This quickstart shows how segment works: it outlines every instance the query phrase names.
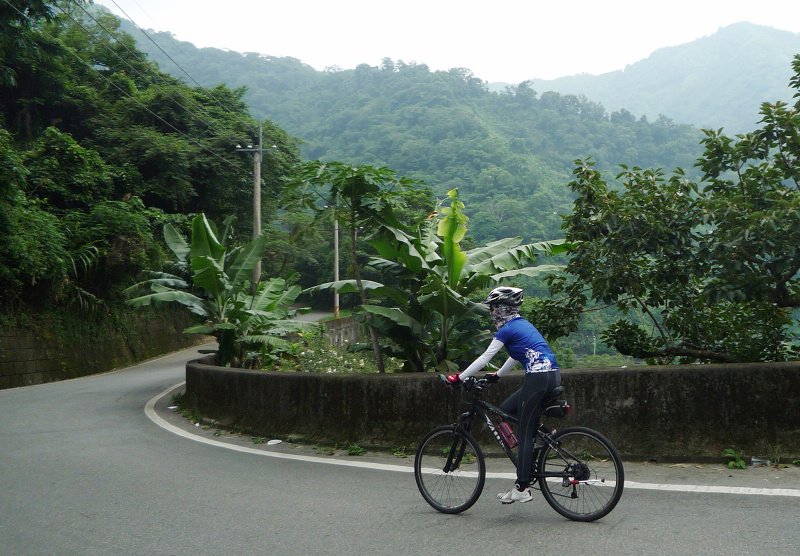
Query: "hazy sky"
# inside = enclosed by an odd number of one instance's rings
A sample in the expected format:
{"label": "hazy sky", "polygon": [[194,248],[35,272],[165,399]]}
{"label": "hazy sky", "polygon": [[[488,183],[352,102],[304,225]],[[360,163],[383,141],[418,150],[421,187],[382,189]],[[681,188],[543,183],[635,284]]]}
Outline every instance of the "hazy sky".
{"label": "hazy sky", "polygon": [[796,0],[532,0],[401,0],[94,0],[123,17],[122,9],[141,28],[172,32],[177,38],[204,47],[226,48],[235,51],[294,57],[320,70],[333,65],[348,70],[362,63],[377,67],[383,58],[426,64],[432,70],[445,70],[455,67],[469,68],[480,80],[517,83],[532,78],[548,79],[578,73],[597,74],[620,69],[650,55],[659,48],[681,44],[709,35],[730,24],[744,20],[800,34],[800,3]]}

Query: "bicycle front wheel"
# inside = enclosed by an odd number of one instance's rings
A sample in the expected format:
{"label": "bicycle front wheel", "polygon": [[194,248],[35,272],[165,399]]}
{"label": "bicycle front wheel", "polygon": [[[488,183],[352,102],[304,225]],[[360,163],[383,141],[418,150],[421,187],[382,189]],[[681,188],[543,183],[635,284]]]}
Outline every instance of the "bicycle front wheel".
{"label": "bicycle front wheel", "polygon": [[486,470],[484,457],[478,445],[471,435],[456,431],[453,425],[438,427],[429,433],[421,442],[416,452],[414,470],[417,485],[423,497],[432,507],[441,512],[451,514],[463,512],[477,501],[484,487]]}
{"label": "bicycle front wheel", "polygon": [[540,486],[543,496],[552,508],[562,515],[572,520],[585,522],[597,520],[608,514],[616,505],[620,499],[624,485],[624,471],[622,462],[616,450],[609,440],[599,433],[585,427],[569,427],[556,432],[553,445],[545,445],[538,461],[538,468],[541,475]]}

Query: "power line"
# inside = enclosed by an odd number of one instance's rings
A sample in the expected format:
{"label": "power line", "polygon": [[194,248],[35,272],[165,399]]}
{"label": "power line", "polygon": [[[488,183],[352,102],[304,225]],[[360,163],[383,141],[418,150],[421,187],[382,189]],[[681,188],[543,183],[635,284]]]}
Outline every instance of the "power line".
{"label": "power line", "polygon": [[[163,123],[185,138],[188,141],[196,145],[206,152],[238,170],[240,168],[229,160],[222,157],[201,143],[180,130],[150,109],[112,81],[96,69],[90,63],[79,56],[74,50],[57,39],[64,49],[72,55],[103,79],[125,96],[130,99]],[[2,0],[9,6],[27,20],[31,22],[30,17],[21,11],[8,0]]]}
{"label": "power line", "polygon": [[[99,44],[116,57],[138,75],[149,82],[158,90],[163,93],[173,102],[211,130],[213,128],[227,132],[233,135],[239,134],[231,128],[215,123],[210,123],[199,116],[190,109],[179,102],[170,94],[159,87],[155,80],[151,79],[125,59],[98,36],[94,34],[79,21],[61,7],[56,6],[63,13],[83,29],[86,34],[97,40]],[[154,76],[164,83],[170,85],[166,78],[154,69],[143,59],[115,36],[113,32],[106,28],[81,5],[73,1],[92,21],[137,60],[143,63],[145,68]],[[213,117],[194,99],[188,98],[178,89],[171,90],[188,103],[192,103],[204,116]]]}
{"label": "power line", "polygon": [[[202,88],[207,89],[196,80],[157,43],[143,28],[139,26],[115,0],[111,0],[113,4],[117,7],[134,26],[168,58],[176,66],[193,82],[198,86]],[[226,106],[209,91],[209,95],[225,110],[230,111],[230,108]],[[255,128],[250,130],[255,133]]]}

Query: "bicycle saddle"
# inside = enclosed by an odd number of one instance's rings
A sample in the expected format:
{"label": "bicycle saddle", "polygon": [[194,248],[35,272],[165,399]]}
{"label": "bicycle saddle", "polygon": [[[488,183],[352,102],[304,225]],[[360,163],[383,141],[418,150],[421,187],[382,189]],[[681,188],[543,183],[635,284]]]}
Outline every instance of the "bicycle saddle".
{"label": "bicycle saddle", "polygon": [[562,395],[564,391],[564,385],[559,385],[551,390],[545,397],[544,403],[546,404],[553,401],[556,398]]}

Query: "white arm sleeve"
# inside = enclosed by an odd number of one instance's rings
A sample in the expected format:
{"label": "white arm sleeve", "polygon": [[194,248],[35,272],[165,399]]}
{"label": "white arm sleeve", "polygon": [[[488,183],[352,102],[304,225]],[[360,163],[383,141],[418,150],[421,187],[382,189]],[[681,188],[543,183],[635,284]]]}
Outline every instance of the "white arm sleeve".
{"label": "white arm sleeve", "polygon": [[481,355],[459,375],[462,380],[476,374],[485,367],[500,350],[504,347],[504,343],[494,338],[485,352]]}
{"label": "white arm sleeve", "polygon": [[509,373],[513,367],[518,363],[513,357],[509,357],[500,368],[496,371],[497,376],[503,376]]}

